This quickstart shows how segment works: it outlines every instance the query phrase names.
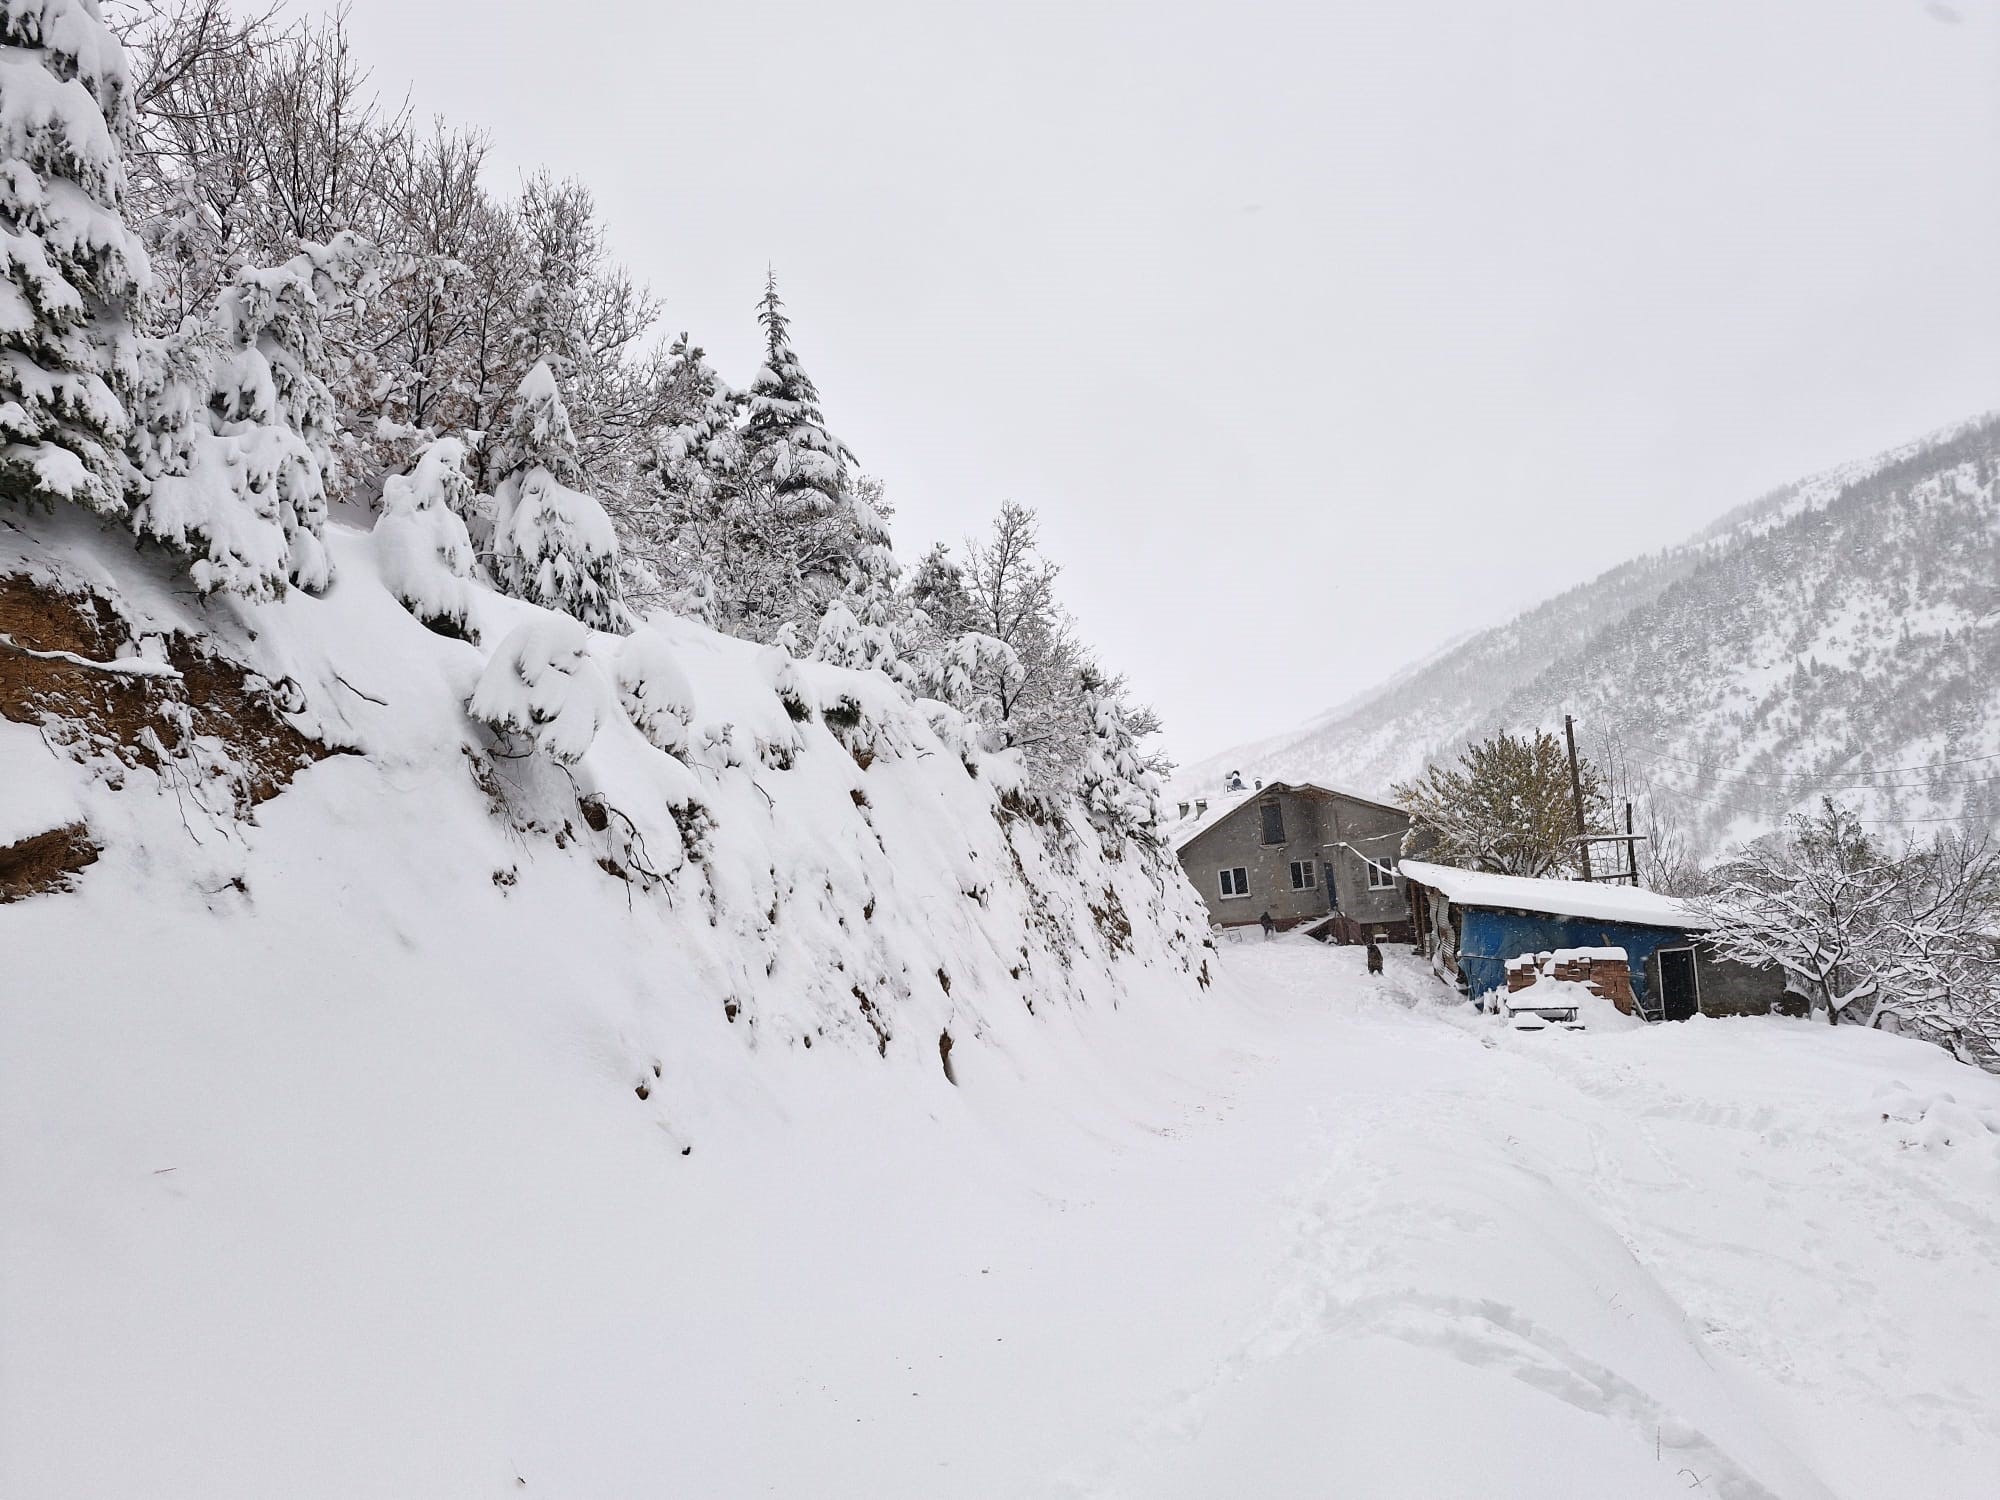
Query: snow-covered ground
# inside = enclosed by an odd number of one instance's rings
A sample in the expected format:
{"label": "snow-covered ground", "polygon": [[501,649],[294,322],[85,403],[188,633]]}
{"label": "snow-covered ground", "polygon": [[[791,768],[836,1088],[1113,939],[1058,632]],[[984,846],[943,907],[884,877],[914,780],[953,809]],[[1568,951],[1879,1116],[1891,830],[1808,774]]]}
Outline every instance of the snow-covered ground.
{"label": "snow-covered ground", "polygon": [[301,1001],[276,971],[264,990],[156,1007],[52,990],[12,1006],[4,1157],[9,1199],[0,1280],[0,1493],[25,1497],[688,1496],[1569,1496],[1990,1497],[2000,1453],[2000,1082],[1896,1037],[1770,1019],[1519,1035],[1466,1011],[1407,958],[1371,981],[1357,952],[1285,940],[1223,945],[1222,982],[1202,999],[1053,1011],[1003,1049],[964,1049],[957,1084],[859,1049],[775,1050],[679,1083],[703,1123],[694,1152],[628,1089],[604,1089],[591,1037],[551,1029],[549,1013],[412,991]]}

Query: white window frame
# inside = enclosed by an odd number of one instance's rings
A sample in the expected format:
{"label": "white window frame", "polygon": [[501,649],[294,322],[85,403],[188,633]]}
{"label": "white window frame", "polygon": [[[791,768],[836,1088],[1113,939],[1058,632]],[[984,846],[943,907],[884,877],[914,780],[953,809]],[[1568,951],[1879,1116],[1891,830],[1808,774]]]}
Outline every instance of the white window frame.
{"label": "white window frame", "polygon": [[[1293,892],[1312,891],[1317,889],[1315,869],[1317,861],[1311,858],[1290,861],[1290,876]],[[1299,878],[1302,870],[1304,875],[1303,881]]]}
{"label": "white window frame", "polygon": [[1363,857],[1368,870],[1368,890],[1373,891],[1392,890],[1396,888],[1397,872],[1395,865],[1383,863]]}
{"label": "white window frame", "polygon": [[[1220,899],[1246,899],[1249,895],[1247,879],[1247,867],[1225,867],[1218,872],[1218,886],[1220,893]],[[1231,883],[1237,884],[1239,888],[1233,891],[1228,888]],[[1230,877],[1236,877],[1233,883]]]}

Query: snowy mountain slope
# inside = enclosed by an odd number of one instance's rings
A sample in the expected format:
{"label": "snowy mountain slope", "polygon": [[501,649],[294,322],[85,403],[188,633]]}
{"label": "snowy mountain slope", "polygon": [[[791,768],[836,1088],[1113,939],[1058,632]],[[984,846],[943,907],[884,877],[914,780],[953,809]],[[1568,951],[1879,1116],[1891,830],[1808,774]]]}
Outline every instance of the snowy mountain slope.
{"label": "snowy mountain slope", "polygon": [[[1986,418],[1800,483],[1737,510],[1679,548],[1630,562],[1450,651],[1375,700],[1308,730],[1232,750],[1181,773],[1182,785],[1209,784],[1234,767],[1248,775],[1328,778],[1381,790],[1469,739],[1501,727],[1557,727],[1565,711],[1578,716],[1588,745],[1616,739],[1640,779],[1684,821],[1697,846],[1711,851],[1831,789],[1847,792],[1879,829],[1921,831],[1930,818],[1993,824],[2000,763],[2000,512],[2000,421]],[[1930,773],[1894,769],[1963,761]]]}

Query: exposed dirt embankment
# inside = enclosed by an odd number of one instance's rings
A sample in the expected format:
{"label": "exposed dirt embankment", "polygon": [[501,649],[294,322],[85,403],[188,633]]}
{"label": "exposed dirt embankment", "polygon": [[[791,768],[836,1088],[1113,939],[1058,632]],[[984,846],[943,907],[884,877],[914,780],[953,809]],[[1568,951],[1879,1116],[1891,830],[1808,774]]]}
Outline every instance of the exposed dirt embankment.
{"label": "exposed dirt embankment", "polygon": [[[195,795],[208,810],[242,814],[281,791],[297,771],[337,751],[297,730],[285,716],[297,685],[270,682],[239,663],[199,651],[192,637],[172,632],[156,638],[176,677],[107,670],[132,643],[132,631],[109,599],[88,591],[66,592],[27,574],[0,575],[0,717],[37,728],[52,751],[101,766],[110,785],[123,786],[122,770],[147,770]],[[0,902],[71,886],[74,874],[97,858],[97,843],[83,824],[70,824],[0,847]]]}

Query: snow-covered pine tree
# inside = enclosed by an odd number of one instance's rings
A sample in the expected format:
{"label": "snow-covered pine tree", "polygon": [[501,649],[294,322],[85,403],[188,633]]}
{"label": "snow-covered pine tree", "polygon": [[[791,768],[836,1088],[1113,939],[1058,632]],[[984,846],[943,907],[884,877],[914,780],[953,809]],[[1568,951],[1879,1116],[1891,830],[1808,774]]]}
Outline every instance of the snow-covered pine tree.
{"label": "snow-covered pine tree", "polygon": [[120,145],[128,108],[129,85],[123,48],[102,20],[95,0],[0,0],[0,344],[0,500],[47,505],[64,500],[119,519],[127,513],[130,470],[124,449],[130,421],[124,399],[135,375],[131,313],[149,275],[144,250],[122,217],[125,174]]}
{"label": "snow-covered pine tree", "polygon": [[465,520],[474,502],[473,486],[466,472],[466,450],[459,438],[445,437],[432,440],[408,474],[391,476],[384,482],[380,514],[373,533],[384,582],[418,620],[442,634],[467,635],[474,555]]}
{"label": "snow-covered pine tree", "polygon": [[546,363],[537,363],[523,380],[501,442],[493,543],[494,571],[501,588],[515,596],[571,615],[591,628],[624,634],[631,626],[617,593],[618,559],[616,536],[602,505],[575,486],[583,478],[574,437],[554,374]]}
{"label": "snow-covered pine tree", "polygon": [[684,331],[671,346],[668,381],[682,415],[662,436],[660,455],[661,476],[669,496],[701,499],[727,484],[743,465],[743,442],[737,426],[742,398],[719,378],[700,347],[692,345]]}
{"label": "snow-covered pine tree", "polygon": [[923,613],[933,630],[945,638],[965,629],[972,609],[963,570],[952,556],[948,546],[941,542],[933,545],[912,570],[904,590],[912,606]]}
{"label": "snow-covered pine tree", "polygon": [[766,338],[765,359],[745,396],[746,423],[743,439],[748,471],[755,480],[768,486],[782,514],[801,517],[824,515],[836,510],[844,499],[852,453],[826,427],[816,387],[803,369],[791,344],[789,325],[772,270],[758,315]]}
{"label": "snow-covered pine tree", "polygon": [[857,585],[869,563],[887,556],[886,510],[878,486],[854,476],[852,452],[827,430],[816,389],[792,349],[788,322],[772,279],[759,309],[766,338],[765,360],[744,397],[743,460],[726,567],[716,573],[725,613],[746,634],[764,638],[779,621],[797,620],[810,630],[831,598]]}
{"label": "snow-covered pine tree", "polygon": [[990,696],[991,684],[1017,680],[1024,670],[1018,654],[1003,641],[974,627],[975,614],[963,571],[945,544],[937,543],[920,560],[898,597],[906,613],[902,654],[909,665],[912,691],[950,706],[975,720],[991,723],[998,715]]}
{"label": "snow-covered pine tree", "polygon": [[329,486],[339,476],[334,447],[340,420],[326,377],[325,319],[368,295],[377,280],[377,257],[368,242],[345,232],[326,245],[308,245],[284,266],[242,272],[223,291],[208,328],[192,326],[143,347],[143,387],[135,404],[142,419],[134,438],[143,496],[132,518],[135,531],[188,553],[196,586],[267,597],[282,593],[288,582],[316,591],[331,581],[332,567],[323,536]]}
{"label": "snow-covered pine tree", "polygon": [[844,601],[836,600],[829,605],[820,621],[811,655],[814,660],[841,667],[859,669],[870,666],[872,653],[867,632]]}
{"label": "snow-covered pine tree", "polygon": [[1097,826],[1110,848],[1121,853],[1127,838],[1149,839],[1159,820],[1158,780],[1145,768],[1127,722],[1116,684],[1089,667],[1078,676],[1081,699],[1089,733],[1078,781],[1078,796],[1088,817]]}
{"label": "snow-covered pine tree", "polygon": [[742,444],[738,421],[741,398],[723,382],[684,331],[671,347],[668,381],[679,416],[658,435],[652,472],[653,506],[632,519],[649,562],[666,583],[668,606],[711,627],[720,624],[721,599],[717,581],[740,525]]}

